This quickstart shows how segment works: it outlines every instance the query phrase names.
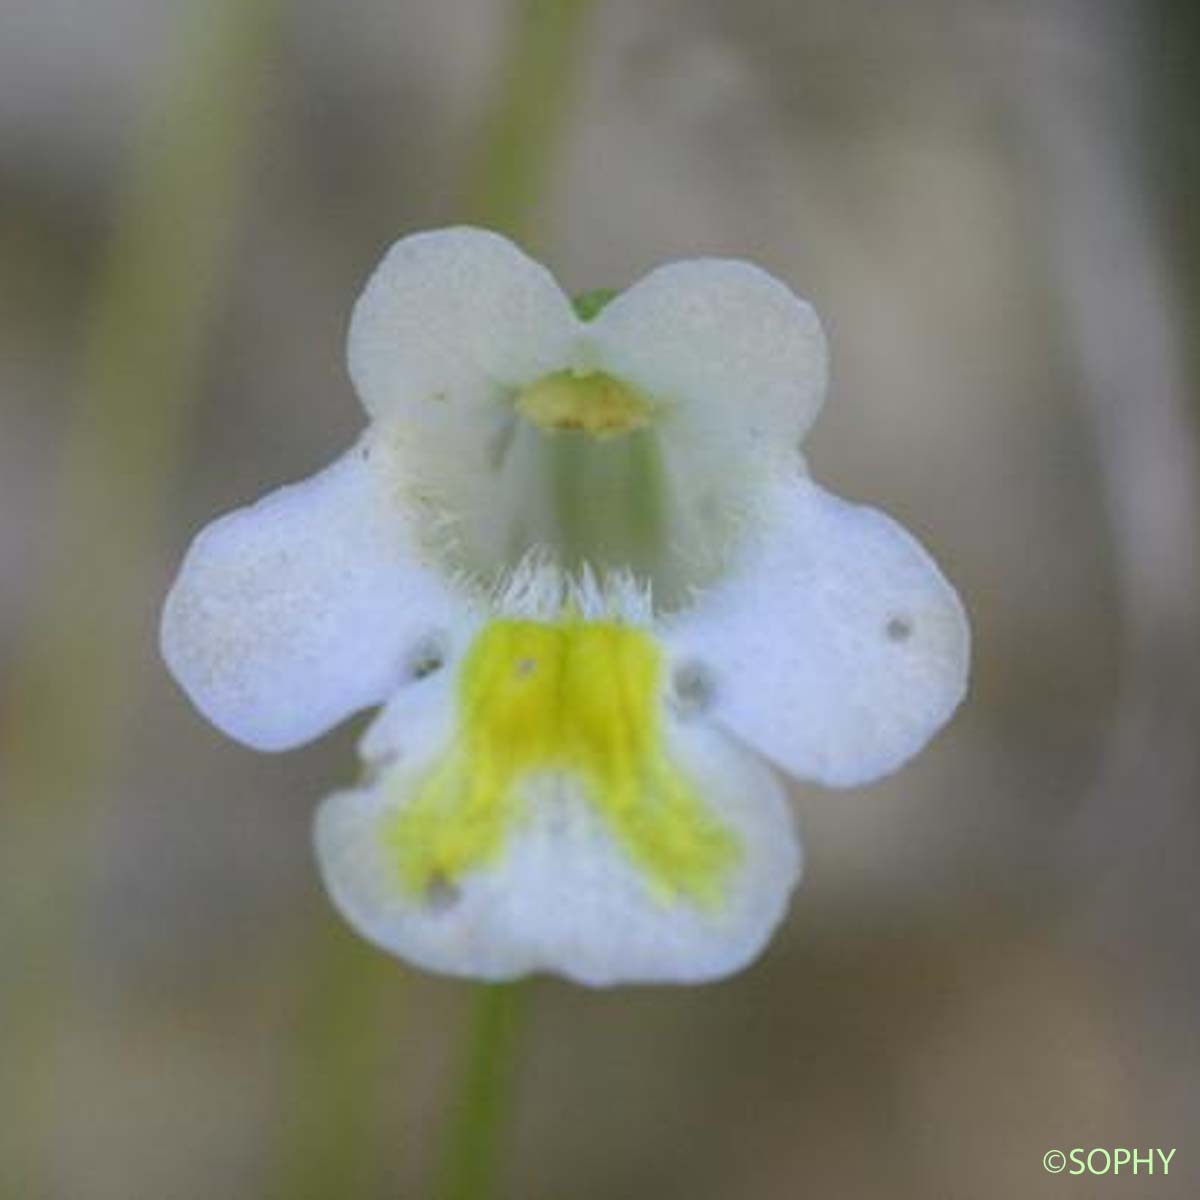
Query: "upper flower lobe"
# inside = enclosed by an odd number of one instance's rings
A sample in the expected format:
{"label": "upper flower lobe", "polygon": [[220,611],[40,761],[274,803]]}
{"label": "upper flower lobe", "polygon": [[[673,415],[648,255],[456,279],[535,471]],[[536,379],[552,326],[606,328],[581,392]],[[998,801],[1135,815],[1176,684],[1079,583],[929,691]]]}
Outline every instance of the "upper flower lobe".
{"label": "upper flower lobe", "polygon": [[766,273],[741,261],[699,260],[660,267],[583,321],[547,272],[498,235],[460,228],[399,241],[368,283],[350,324],[349,367],[371,421],[358,444],[326,471],[217,521],[196,538],[164,608],[163,647],[168,664],[201,711],[229,734],[264,750],[301,744],[360,708],[387,704],[362,743],[368,781],[325,802],[316,829],[325,880],[341,910],[367,937],[429,968],[496,979],[547,969],[589,983],[715,978],[756,956],[783,913],[801,861],[785,798],[767,762],[796,777],[841,786],[865,782],[899,766],[946,721],[965,691],[969,633],[959,600],[920,546],[884,514],[835,499],[807,478],[796,446],[820,407],[826,378],[825,343],[812,309]]}

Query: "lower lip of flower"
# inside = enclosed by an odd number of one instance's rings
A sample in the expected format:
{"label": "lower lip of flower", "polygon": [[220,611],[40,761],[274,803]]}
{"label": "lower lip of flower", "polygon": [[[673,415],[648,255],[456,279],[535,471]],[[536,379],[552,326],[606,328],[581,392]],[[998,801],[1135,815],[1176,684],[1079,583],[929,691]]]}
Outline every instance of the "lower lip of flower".
{"label": "lower lip of flower", "polygon": [[469,870],[496,860],[522,815],[521,784],[538,773],[553,773],[583,792],[658,899],[668,903],[683,899],[705,908],[719,907],[726,877],[741,853],[736,836],[713,816],[691,780],[675,765],[664,744],[662,726],[661,652],[649,632],[614,621],[590,621],[567,615],[555,622],[507,619],[494,620],[481,631],[464,660],[458,683],[456,736],[422,777],[411,800],[390,815],[383,836],[403,885],[414,893],[435,896]]}

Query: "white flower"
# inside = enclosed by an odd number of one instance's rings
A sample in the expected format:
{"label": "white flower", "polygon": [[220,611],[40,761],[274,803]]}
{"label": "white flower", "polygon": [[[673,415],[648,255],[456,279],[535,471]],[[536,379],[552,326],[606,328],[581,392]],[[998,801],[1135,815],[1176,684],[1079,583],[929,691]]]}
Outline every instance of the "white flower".
{"label": "white flower", "polygon": [[584,321],[547,272],[501,236],[459,228],[407,237],[393,247],[357,302],[349,334],[350,372],[371,420],[357,444],[324,471],[215,522],[196,538],[166,604],[161,641],[168,665],[199,709],[226,733],[262,750],[293,748],[364,707],[384,706],[362,741],[365,779],[324,802],[316,822],[317,853],[331,895],[351,924],[382,947],[430,969],[497,980],[545,970],[587,983],[705,980],[732,972],[755,957],[781,918],[800,870],[800,853],[779,771],[837,787],[863,783],[898,767],[946,721],[965,691],[969,632],[957,597],[920,546],[884,514],[833,498],[809,479],[796,447],[823,402],[826,344],[811,307],[747,262],[699,259],[660,267]]}

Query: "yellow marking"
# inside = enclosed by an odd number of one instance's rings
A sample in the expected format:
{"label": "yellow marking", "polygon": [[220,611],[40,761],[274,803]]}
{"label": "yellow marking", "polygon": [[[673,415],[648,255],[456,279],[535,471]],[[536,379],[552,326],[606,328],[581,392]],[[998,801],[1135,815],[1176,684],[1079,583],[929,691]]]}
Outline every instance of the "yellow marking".
{"label": "yellow marking", "polygon": [[599,439],[630,432],[649,424],[652,413],[651,403],[633,388],[602,372],[578,373],[565,369],[548,375],[523,389],[517,396],[516,406],[519,413],[544,430],[579,430]]}
{"label": "yellow marking", "polygon": [[655,894],[664,901],[683,897],[708,908],[720,902],[725,876],[741,854],[736,837],[707,808],[691,782],[666,755],[661,734],[661,655],[654,641],[642,631],[613,622],[584,620],[569,616],[556,623],[515,620],[494,620],[480,633],[464,661],[459,682],[459,736],[418,785],[412,799],[385,821],[384,836],[405,886],[418,893],[452,881],[466,869],[495,861],[521,813],[520,783],[539,771],[573,773],[627,854],[643,870]]}

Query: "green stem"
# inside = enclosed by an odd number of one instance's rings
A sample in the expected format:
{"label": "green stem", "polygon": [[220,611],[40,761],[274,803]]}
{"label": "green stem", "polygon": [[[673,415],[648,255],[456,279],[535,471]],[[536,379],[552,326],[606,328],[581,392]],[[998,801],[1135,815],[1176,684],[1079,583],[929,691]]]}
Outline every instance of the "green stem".
{"label": "green stem", "polygon": [[[468,190],[468,218],[530,243],[537,211],[569,112],[586,19],[594,0],[521,0],[501,90],[493,107],[482,153]],[[524,989],[524,984],[483,985],[476,995],[467,1067],[448,1133],[439,1194],[442,1200],[482,1200],[494,1191],[500,1134],[506,1110]]]}
{"label": "green stem", "polygon": [[467,1063],[446,1146],[439,1200],[483,1200],[493,1194],[498,1160],[499,1138],[506,1109],[524,998],[525,984],[483,985],[476,993]]}
{"label": "green stem", "polygon": [[[516,0],[518,14],[497,90],[482,134],[481,149],[466,187],[465,218],[529,241],[537,202],[544,191],[570,105],[575,62],[581,47],[584,18],[593,0]],[[297,1097],[297,1108],[286,1120],[292,1131],[277,1169],[285,1188],[304,1187],[295,1195],[321,1196],[321,1181],[338,1180],[337,1193],[346,1200],[364,1194],[369,1182],[360,1169],[348,1166],[369,1159],[370,1124],[362,1104],[347,1102],[356,1089],[368,1093],[377,1056],[370,1052],[381,1037],[396,1038],[395,1020],[370,1024],[366,1029],[346,1019],[338,996],[341,988],[354,992],[356,1005],[371,1010],[370,992],[387,987],[388,972],[369,960],[375,951],[347,957],[337,969],[336,985],[326,975],[326,953],[314,953],[319,963],[313,982],[313,1025],[300,1055],[311,1062],[310,1078],[317,1079],[316,1090]],[[484,1195],[493,1166],[517,1004],[514,988],[487,988],[481,993],[471,1051],[471,1066],[449,1143],[444,1195],[457,1198]],[[320,1086],[320,1076],[338,1078],[338,1086]],[[341,937],[326,927],[317,938]],[[323,1137],[309,1136],[316,1129],[325,1129]]]}

